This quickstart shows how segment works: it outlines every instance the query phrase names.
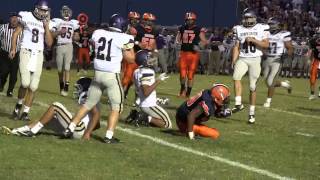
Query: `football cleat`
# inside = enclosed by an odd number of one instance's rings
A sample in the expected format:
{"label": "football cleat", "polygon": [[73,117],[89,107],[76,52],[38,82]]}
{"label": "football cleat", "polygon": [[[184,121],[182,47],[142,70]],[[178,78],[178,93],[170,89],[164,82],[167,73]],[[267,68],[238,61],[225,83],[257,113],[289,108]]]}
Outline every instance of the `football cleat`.
{"label": "football cleat", "polygon": [[109,144],[115,144],[120,142],[120,140],[114,137],[113,137],[110,139],[106,137],[103,139],[103,141],[104,143]]}
{"label": "football cleat", "polygon": [[26,130],[28,131],[17,131],[17,132],[19,136],[30,137],[35,137],[35,134],[30,130]]}
{"label": "football cleat", "polygon": [[0,127],[0,130],[2,134],[7,135],[11,135],[12,134],[12,130],[9,128],[5,126],[1,126],[3,127]]}
{"label": "football cleat", "polygon": [[254,124],[255,122],[255,115],[249,115],[248,123],[250,124]]}
{"label": "football cleat", "polygon": [[19,120],[26,121],[30,121],[31,120],[27,112],[23,112],[19,119]]}
{"label": "football cleat", "polygon": [[271,104],[272,103],[266,102],[265,102],[263,106],[266,108],[270,108]]}
{"label": "football cleat", "polygon": [[287,89],[288,93],[291,94],[292,93],[292,89],[290,81],[286,80],[285,80],[281,82],[281,86]]}
{"label": "football cleat", "polygon": [[67,127],[63,133],[61,138],[64,139],[69,139],[73,138],[73,132],[70,132],[72,131],[68,128]]}
{"label": "football cleat", "polygon": [[68,96],[68,92],[63,90],[61,92],[61,96],[65,96],[64,97]]}
{"label": "football cleat", "polygon": [[16,104],[14,111],[13,110],[11,118],[15,120],[19,119],[19,113],[22,107],[22,104]]}
{"label": "football cleat", "polygon": [[244,105],[242,104],[240,105],[235,105],[234,109],[233,107],[232,109],[232,113],[236,113],[242,111],[244,109]]}
{"label": "football cleat", "polygon": [[308,99],[310,100],[314,100],[316,97],[316,96],[312,94],[313,95],[310,95]]}

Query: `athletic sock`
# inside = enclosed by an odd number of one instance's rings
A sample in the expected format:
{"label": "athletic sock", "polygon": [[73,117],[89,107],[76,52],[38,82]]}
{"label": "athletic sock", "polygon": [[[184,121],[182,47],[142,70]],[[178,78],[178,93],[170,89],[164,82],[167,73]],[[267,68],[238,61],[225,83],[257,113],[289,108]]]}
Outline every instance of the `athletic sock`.
{"label": "athletic sock", "polygon": [[42,129],[43,125],[41,122],[37,122],[37,123],[32,129],[31,127],[31,132],[34,134],[36,134]]}
{"label": "athletic sock", "polygon": [[64,82],[60,82],[59,85],[60,83],[60,91],[63,90],[64,86]]}
{"label": "athletic sock", "polygon": [[105,137],[109,139],[112,139],[113,135],[113,131],[109,130],[106,131],[106,136]]}
{"label": "athletic sock", "polygon": [[249,111],[249,115],[254,115],[255,113],[255,106],[254,105],[250,105]]}
{"label": "athletic sock", "polygon": [[187,89],[186,96],[189,97],[191,93],[192,87],[187,87]]}
{"label": "athletic sock", "polygon": [[69,82],[65,82],[64,89],[64,91],[68,92],[69,88]]}
{"label": "athletic sock", "polygon": [[240,105],[243,103],[241,102],[242,100],[241,96],[235,96],[235,105]]}
{"label": "athletic sock", "polygon": [[184,93],[182,92],[185,91],[185,84],[181,84],[180,93],[180,94]]}
{"label": "athletic sock", "polygon": [[273,98],[267,98],[266,101],[267,103],[271,103],[272,99]]}
{"label": "athletic sock", "polygon": [[22,112],[29,113],[30,109],[30,107],[25,105],[24,106],[24,111]]}

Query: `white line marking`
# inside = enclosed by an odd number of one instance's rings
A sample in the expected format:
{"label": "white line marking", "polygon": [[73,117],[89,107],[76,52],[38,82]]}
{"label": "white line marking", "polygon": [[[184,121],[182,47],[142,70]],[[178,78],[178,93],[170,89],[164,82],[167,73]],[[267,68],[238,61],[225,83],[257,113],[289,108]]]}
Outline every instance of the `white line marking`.
{"label": "white line marking", "polygon": [[[236,167],[240,168],[253,172],[270,177],[271,178],[285,180],[294,179],[292,178],[283,176],[273,173],[269,171],[250,166],[243,164],[239,162],[230,160],[228,159],[213,155],[210,155],[194,149],[182,146],[162,140],[162,139],[157,138],[146,135],[140,133],[127,128],[123,128],[118,126],[117,129],[126,133],[150,140],[158,144],[159,144],[183,151],[191,153],[199,156],[206,157],[225,164]],[[106,124],[105,121],[104,124]]]}
{"label": "white line marking", "polygon": [[303,114],[301,113],[288,111],[276,108],[269,108],[269,109],[277,112],[286,113],[292,115],[300,116],[303,117],[307,117],[315,119],[320,119],[320,116],[316,116],[305,114]]}
{"label": "white line marking", "polygon": [[237,133],[245,135],[249,135],[250,136],[255,134],[253,133],[241,131],[234,131]]}
{"label": "white line marking", "polygon": [[[285,180],[293,180],[293,178],[283,176],[273,173],[269,171],[250,166],[243,164],[239,162],[230,160],[228,159],[213,155],[210,155],[194,149],[182,146],[177,145],[163,140],[162,139],[153,137],[139,133],[130,129],[119,127],[118,125],[117,129],[126,133],[150,140],[158,144],[159,144],[183,151],[187,152],[204,157],[206,157],[222,163],[228,164],[228,165],[240,168],[253,172],[270,177],[271,178]],[[43,102],[38,101],[34,101],[34,103],[38,104],[40,106],[45,107],[49,107],[49,105]],[[104,122],[101,122],[101,124],[105,125],[108,123]]]}
{"label": "white line marking", "polygon": [[307,137],[314,137],[316,135],[306,133],[298,132],[295,134]]}

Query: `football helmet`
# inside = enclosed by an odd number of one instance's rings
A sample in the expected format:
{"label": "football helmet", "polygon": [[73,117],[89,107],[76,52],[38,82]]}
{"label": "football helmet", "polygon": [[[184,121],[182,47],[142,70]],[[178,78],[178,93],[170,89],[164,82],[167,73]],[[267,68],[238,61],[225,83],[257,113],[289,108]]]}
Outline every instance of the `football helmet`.
{"label": "football helmet", "polygon": [[270,28],[270,32],[273,33],[275,33],[281,30],[280,23],[280,22],[277,18],[273,17],[269,18],[267,22]]}
{"label": "football helmet", "polygon": [[68,6],[64,5],[64,7],[63,5],[60,11],[61,15],[62,18],[66,20],[70,20],[72,16],[72,11]]}
{"label": "football helmet", "polygon": [[315,34],[320,35],[320,26],[319,26],[317,27],[316,27],[314,31],[315,31]]}
{"label": "football helmet", "polygon": [[154,64],[156,59],[154,58],[150,58],[151,54],[149,51],[145,50],[140,50],[136,53],[136,57],[135,60],[137,65],[141,67],[153,67]]}
{"label": "football helmet", "polygon": [[256,25],[257,23],[257,17],[255,11],[251,9],[247,8],[243,11],[242,23],[244,27],[252,27]]}
{"label": "football helmet", "polygon": [[226,85],[218,83],[217,84],[213,84],[213,87],[211,89],[211,95],[214,100],[215,103],[219,106],[227,106],[229,104],[230,98],[230,92],[229,88]]}
{"label": "football helmet", "polygon": [[154,14],[150,13],[144,13],[142,19],[142,24],[144,28],[147,32],[151,32],[154,26],[154,22],[156,21],[156,18]]}
{"label": "football helmet", "polygon": [[195,22],[197,18],[196,14],[193,12],[187,12],[185,15],[185,22],[188,27],[191,27],[195,25]]}
{"label": "football helmet", "polygon": [[47,1],[45,0],[38,0],[35,5],[34,8],[33,14],[37,19],[42,20],[46,19],[50,17],[50,9]]}
{"label": "football helmet", "polygon": [[89,88],[92,81],[92,79],[87,77],[82,77],[78,80],[77,80],[74,86],[75,90],[74,89],[73,95],[75,99],[78,99],[78,103],[82,105],[85,100],[87,96],[87,92]]}
{"label": "football helmet", "polygon": [[128,19],[130,24],[134,26],[138,24],[139,23],[140,15],[138,12],[130,11],[128,15]]}
{"label": "football helmet", "polygon": [[118,14],[114,14],[110,17],[109,22],[109,29],[113,30],[114,31],[121,32],[125,32],[127,29],[128,23],[127,25],[127,20]]}

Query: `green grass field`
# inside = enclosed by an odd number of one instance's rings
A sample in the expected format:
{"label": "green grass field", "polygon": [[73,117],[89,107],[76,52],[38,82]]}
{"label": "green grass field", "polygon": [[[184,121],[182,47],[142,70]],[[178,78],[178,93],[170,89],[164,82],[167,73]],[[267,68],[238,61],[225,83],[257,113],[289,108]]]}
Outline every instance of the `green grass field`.
{"label": "green grass field", "polygon": [[[212,119],[207,122],[207,126],[219,128],[221,136],[218,140],[204,139],[191,141],[184,137],[175,133],[176,129],[174,116],[176,107],[180,105],[183,100],[176,97],[178,92],[179,84],[177,75],[171,75],[171,78],[157,88],[158,97],[170,97],[170,104],[166,108],[172,120],[174,127],[172,131],[148,127],[137,128],[126,124],[122,121],[130,111],[133,100],[133,88],[131,91],[115,135],[123,142],[119,144],[104,144],[100,142],[100,138],[104,137],[105,131],[104,126],[94,133],[94,137],[91,141],[71,140],[62,140],[46,131],[35,138],[27,138],[12,136],[0,135],[0,179],[33,179],[75,179],[80,180],[95,179],[202,179],[278,179],[284,178],[303,179],[320,179],[320,99],[308,101],[309,89],[308,80],[302,79],[292,79],[293,93],[288,95],[285,89],[277,89],[277,93],[273,99],[272,108],[266,109],[261,106],[265,102],[266,90],[265,83],[261,79],[258,86],[256,121],[254,125],[247,125],[248,108],[227,119]],[[66,99],[58,94],[58,83],[56,70],[44,71],[31,113],[31,118],[37,120],[46,109],[45,105],[57,101],[66,105],[72,112],[76,111],[77,107],[71,93]],[[0,126],[17,127],[22,125],[26,122],[10,120],[10,116],[16,102],[16,98],[6,98],[3,93],[0,97]],[[232,87],[232,79],[228,76],[206,76],[197,75],[193,90],[193,95],[202,89],[207,88],[214,82],[222,82]],[[109,112],[106,102],[106,98],[102,98],[102,121],[106,120]],[[248,103],[248,83],[246,77],[243,82],[244,88],[243,99],[246,106]],[[72,71],[72,84],[77,80],[76,72]]]}

